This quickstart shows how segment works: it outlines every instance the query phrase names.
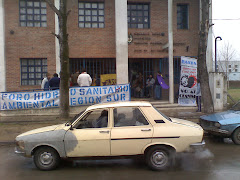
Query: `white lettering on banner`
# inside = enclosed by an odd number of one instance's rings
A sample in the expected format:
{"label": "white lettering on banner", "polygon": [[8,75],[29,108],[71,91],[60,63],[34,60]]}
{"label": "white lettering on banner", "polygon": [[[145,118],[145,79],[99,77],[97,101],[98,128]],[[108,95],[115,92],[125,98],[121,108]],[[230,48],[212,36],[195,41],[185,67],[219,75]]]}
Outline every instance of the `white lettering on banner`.
{"label": "white lettering on banner", "polygon": [[[125,84],[123,85],[100,86],[88,87],[75,87],[69,89],[69,105],[72,106],[88,105],[107,102],[124,101],[130,101],[130,84]],[[52,91],[30,92],[21,92],[7,93],[9,92],[0,93],[0,110],[8,110],[29,109],[50,108],[59,106],[59,90]]]}

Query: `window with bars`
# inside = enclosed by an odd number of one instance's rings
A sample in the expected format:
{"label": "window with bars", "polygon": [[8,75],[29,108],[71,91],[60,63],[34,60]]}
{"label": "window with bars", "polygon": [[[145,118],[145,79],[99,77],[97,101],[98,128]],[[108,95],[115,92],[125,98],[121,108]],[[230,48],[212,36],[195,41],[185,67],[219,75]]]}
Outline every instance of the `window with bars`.
{"label": "window with bars", "polygon": [[177,7],[177,29],[189,29],[189,5],[187,4],[178,4]]}
{"label": "window with bars", "polygon": [[150,28],[150,13],[149,4],[145,4],[139,3],[141,4],[132,3],[128,3],[128,7],[127,5],[128,11],[128,28]]}
{"label": "window with bars", "polygon": [[19,0],[19,12],[20,26],[25,27],[47,27],[47,17],[46,2],[39,0]]}
{"label": "window with bars", "polygon": [[20,59],[21,67],[21,85],[41,85],[42,79],[46,76],[47,70],[47,59],[45,58],[33,58],[29,59]]}
{"label": "window with bars", "polygon": [[104,28],[105,24],[104,15],[105,14],[104,9],[104,3],[102,2],[83,2],[79,1],[78,5],[79,17],[79,27],[82,28]]}

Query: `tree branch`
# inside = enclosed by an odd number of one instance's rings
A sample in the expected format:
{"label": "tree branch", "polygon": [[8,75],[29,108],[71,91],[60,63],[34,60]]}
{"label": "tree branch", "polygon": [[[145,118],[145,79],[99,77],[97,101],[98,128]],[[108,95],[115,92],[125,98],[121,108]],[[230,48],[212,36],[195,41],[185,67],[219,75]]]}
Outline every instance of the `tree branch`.
{"label": "tree branch", "polygon": [[51,34],[53,35],[59,39],[60,37],[60,36],[52,32]]}
{"label": "tree branch", "polygon": [[60,11],[56,8],[53,1],[51,0],[41,0],[47,2],[48,4],[55,13],[59,16],[61,16],[61,15]]}

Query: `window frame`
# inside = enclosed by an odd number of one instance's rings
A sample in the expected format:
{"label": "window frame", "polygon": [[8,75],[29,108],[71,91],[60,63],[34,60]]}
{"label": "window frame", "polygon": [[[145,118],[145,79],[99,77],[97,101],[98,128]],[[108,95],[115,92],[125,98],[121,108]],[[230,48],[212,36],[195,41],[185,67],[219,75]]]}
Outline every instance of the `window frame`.
{"label": "window frame", "polygon": [[[151,26],[150,19],[151,21],[150,13],[151,11],[150,7],[150,3],[146,3],[128,2],[127,7],[127,12],[128,24],[128,28],[143,29],[149,29],[151,28],[150,24]],[[132,22],[132,17],[135,17],[136,19],[136,23],[134,22]],[[148,22],[146,23],[145,24],[144,20],[146,17],[148,18]],[[137,22],[137,20],[138,18],[142,18],[142,20],[141,22]],[[133,11],[136,11],[136,16],[132,15]],[[142,6],[142,9],[138,9],[137,5]],[[144,6],[146,6],[148,7],[147,10],[144,10]],[[138,27],[139,24],[143,24],[143,27]],[[141,13],[142,11],[142,15],[138,15],[140,11]],[[136,6],[136,9],[133,9],[133,6]],[[145,12],[147,12],[147,15],[144,15]],[[144,27],[144,25],[147,25],[147,27]],[[136,25],[136,27],[133,26]]]}
{"label": "window frame", "polygon": [[[76,118],[79,120],[76,121],[75,119],[74,124],[72,124],[75,129],[92,129],[105,128],[109,128],[110,120],[111,122],[110,117],[110,109],[108,108],[96,108],[98,109],[93,109],[86,112],[86,111],[80,115],[83,116],[79,119],[80,118]],[[101,111],[106,110],[108,112],[107,121],[107,127],[91,127],[81,128],[79,127],[81,123],[81,122],[86,121],[88,120],[86,120],[94,111],[97,112],[95,111],[103,112]],[[101,113],[100,114],[101,116]]]}
{"label": "window frame", "polygon": [[[21,75],[20,73],[21,79],[21,86],[36,86],[41,85],[42,79],[46,76],[47,70],[47,58],[20,58],[20,69]],[[41,61],[40,65],[35,63],[37,63],[37,60],[41,60]],[[38,72],[37,69],[37,68],[41,67],[41,71]],[[34,71],[32,72],[31,73],[30,68],[34,68]],[[30,77],[30,74],[34,74],[34,78]],[[38,73],[41,74],[41,77],[37,77],[37,75]],[[26,78],[23,78],[23,74],[24,76],[26,73]],[[32,81],[34,81],[34,84],[29,83]],[[33,61],[33,64],[30,64],[31,61]],[[26,81],[26,83],[22,83],[25,81]],[[26,64],[23,62],[26,61]],[[26,71],[23,69],[26,68]]]}
{"label": "window frame", "polygon": [[[143,112],[139,106],[121,106],[119,107],[114,107],[113,110],[113,122],[112,120],[113,125],[112,123],[113,128],[119,128],[134,127],[140,127],[147,126],[151,125],[151,124],[148,119]],[[135,113],[133,111],[136,109],[140,112],[142,116],[145,120],[147,124],[142,123],[142,125],[138,124],[132,125],[122,125],[116,126],[115,122],[115,118],[114,111],[118,109],[122,109],[120,108],[127,108],[132,110],[131,113]],[[136,122],[141,123],[140,120],[139,122],[137,118],[136,120]],[[126,117],[125,115],[125,119],[127,119]],[[120,113],[121,114],[120,112],[118,115],[118,117]],[[118,120],[119,122],[119,119]]]}
{"label": "window frame", "polygon": [[[101,2],[93,2],[83,1],[79,0],[78,3],[78,28],[100,28],[105,28],[105,2],[99,1]],[[95,21],[93,21],[93,17],[97,16],[97,20]],[[83,3],[84,7],[82,8],[80,7],[80,3]],[[92,6],[90,7],[86,7],[86,4],[90,4]],[[80,18],[81,16],[85,19],[83,21],[81,20],[80,22]],[[97,7],[95,8],[94,9],[93,4],[97,4]],[[101,4],[103,5],[103,7],[102,9],[98,6]],[[97,15],[93,14],[93,11],[97,11]],[[80,14],[80,10],[84,11],[84,13],[82,14]],[[89,13],[87,16],[86,11],[90,11],[90,15]],[[86,20],[88,16],[91,20],[90,21]],[[103,11],[103,15],[98,13],[101,11]],[[91,25],[89,27],[85,25],[88,23]],[[93,23],[94,24],[98,25],[95,27],[93,27]],[[103,21],[100,21],[100,18],[103,18]],[[80,26],[80,24],[83,24],[83,27]],[[103,26],[101,27],[100,24],[103,24]]]}
{"label": "window frame", "polygon": [[235,72],[238,72],[238,65],[235,65]]}
{"label": "window frame", "polygon": [[232,72],[232,65],[230,63],[228,66],[228,71],[229,73]]}
{"label": "window frame", "polygon": [[[47,27],[47,3],[39,0],[19,0],[19,23],[20,27],[43,27]],[[28,6],[28,2],[32,2],[32,6]],[[33,4],[38,3],[39,3],[39,5],[38,7]],[[25,13],[21,12],[22,9],[25,9]],[[36,10],[39,10],[39,13],[35,13]],[[33,12],[29,13],[28,14],[28,9],[30,12],[30,10]],[[38,15],[39,17],[39,19],[35,19]],[[22,3],[23,1],[25,5],[21,5]],[[24,17],[25,16],[24,20],[20,18]],[[44,10],[45,10],[45,13],[41,12]],[[41,6],[43,5],[44,2],[45,4],[45,6]],[[29,23],[32,23],[32,25],[27,24]],[[43,20],[43,17],[45,17],[45,20]],[[32,17],[32,19],[28,19],[31,17]],[[39,23],[39,26],[37,25],[35,25]]]}
{"label": "window frame", "polygon": [[[190,25],[189,24],[189,4],[185,3],[178,3],[177,5],[177,29],[180,30],[189,30]],[[182,9],[180,10],[182,11],[178,10],[179,7],[186,7],[186,11],[184,11]],[[186,18],[186,22],[183,22],[184,19],[184,13],[186,12],[186,16],[188,17],[185,17]],[[181,22],[179,22],[179,19],[181,19]],[[181,17],[178,16],[181,15]],[[186,28],[185,26],[186,23]]]}

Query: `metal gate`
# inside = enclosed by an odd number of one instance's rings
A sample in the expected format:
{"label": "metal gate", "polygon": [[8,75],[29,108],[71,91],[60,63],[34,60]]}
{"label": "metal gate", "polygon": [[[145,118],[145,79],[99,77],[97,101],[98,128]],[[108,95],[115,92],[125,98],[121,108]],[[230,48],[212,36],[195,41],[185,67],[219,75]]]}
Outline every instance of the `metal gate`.
{"label": "metal gate", "polygon": [[[70,73],[72,74],[85,68],[92,78],[94,78],[99,79],[101,74],[115,74],[116,72],[116,60],[113,58],[95,58],[97,59],[91,58],[71,58],[70,61]],[[134,73],[138,73],[140,72],[143,76],[143,87],[145,88],[146,84],[146,80],[149,75],[151,74],[155,77],[158,70],[159,71],[163,74],[167,82],[169,77],[168,62],[168,58],[150,59],[144,59],[140,58],[142,59],[129,59],[128,67],[129,69],[129,82],[132,83],[132,77]],[[174,60],[174,84],[178,85],[180,81],[181,64],[181,57],[175,57]],[[175,92],[176,95],[178,88],[176,85]]]}
{"label": "metal gate", "polygon": [[[168,58],[159,58],[157,59],[129,59],[129,81],[132,87],[134,86],[134,79],[136,74],[137,76],[140,72],[142,74],[143,78],[143,92],[146,88],[146,81],[149,75],[151,74],[155,78],[158,71],[160,71],[162,74],[167,84],[168,84],[169,72],[169,63]],[[181,57],[175,57],[174,60],[174,70],[173,68],[174,73],[174,77],[175,91],[174,93],[177,94],[178,92],[178,86],[180,81],[181,63]],[[166,98],[168,95],[168,90],[167,92],[165,91]],[[143,96],[146,94],[144,91]]]}
{"label": "metal gate", "polygon": [[70,66],[70,74],[72,74],[78,71],[81,72],[81,71],[84,67],[89,75],[90,74],[91,77],[94,77],[99,78],[101,74],[115,74],[116,72],[116,60],[111,58],[112,59],[108,58],[100,59],[99,58],[95,59],[89,58],[71,58],[69,68]]}

